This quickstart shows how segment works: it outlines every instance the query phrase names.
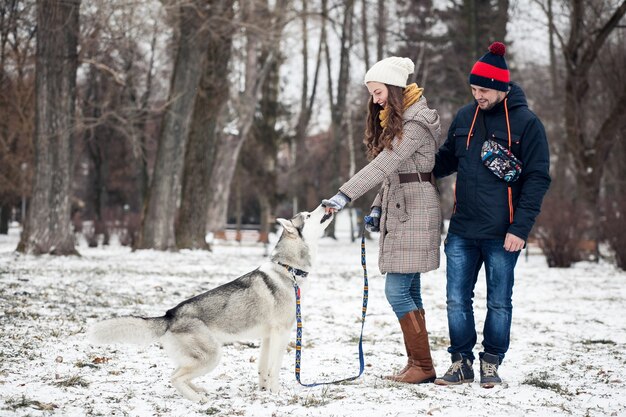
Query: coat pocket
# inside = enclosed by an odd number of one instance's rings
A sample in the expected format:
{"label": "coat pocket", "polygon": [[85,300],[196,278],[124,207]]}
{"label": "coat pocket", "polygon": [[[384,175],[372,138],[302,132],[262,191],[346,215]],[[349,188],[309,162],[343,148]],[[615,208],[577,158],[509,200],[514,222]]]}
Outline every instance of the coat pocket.
{"label": "coat pocket", "polygon": [[394,191],[393,195],[392,206],[392,210],[395,218],[396,216],[401,223],[408,221],[410,217],[407,210],[407,203],[404,188],[400,186]]}
{"label": "coat pocket", "polygon": [[[455,129],[454,134],[455,140],[456,138],[455,145],[455,155],[458,159],[466,156],[467,150],[467,141],[470,130],[469,127],[460,127]],[[475,129],[473,130],[471,137],[475,133]]]}
{"label": "coat pocket", "polygon": [[[494,131],[490,136],[494,141],[503,146],[509,150],[508,135],[506,131]],[[520,147],[521,141],[521,137],[511,132],[511,150],[515,156],[519,158]]]}

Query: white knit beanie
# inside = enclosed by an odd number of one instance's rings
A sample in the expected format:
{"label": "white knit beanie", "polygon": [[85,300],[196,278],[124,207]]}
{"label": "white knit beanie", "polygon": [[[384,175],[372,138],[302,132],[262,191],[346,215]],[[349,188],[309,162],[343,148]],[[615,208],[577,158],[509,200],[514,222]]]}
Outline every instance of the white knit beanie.
{"label": "white knit beanie", "polygon": [[371,81],[378,82],[403,88],[406,87],[408,76],[414,72],[414,64],[412,60],[408,58],[398,57],[393,56],[377,62],[368,70],[364,78],[364,83],[366,84]]}

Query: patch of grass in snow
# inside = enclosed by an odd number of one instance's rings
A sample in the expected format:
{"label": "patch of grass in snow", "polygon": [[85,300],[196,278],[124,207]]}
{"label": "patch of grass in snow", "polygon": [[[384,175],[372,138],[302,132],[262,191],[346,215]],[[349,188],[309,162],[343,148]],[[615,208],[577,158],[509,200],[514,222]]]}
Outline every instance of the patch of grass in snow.
{"label": "patch of grass in snow", "polygon": [[[302,349],[307,349],[315,347],[315,343],[311,341],[306,341],[306,342],[302,344]],[[294,341],[290,341],[287,347],[287,352],[290,352],[296,348],[296,344]]]}
{"label": "patch of grass in snow", "polygon": [[26,319],[30,319],[34,320],[39,318],[41,316],[37,313],[32,311],[25,311],[16,309],[12,309],[10,310],[6,310],[5,309],[4,314],[7,318]]}
{"label": "patch of grass in snow", "polygon": [[534,386],[538,388],[551,390],[561,395],[568,396],[572,395],[567,389],[563,387],[558,383],[553,383],[548,381],[549,375],[547,372],[540,372],[537,376],[531,377],[527,377],[522,383],[522,384]]}
{"label": "patch of grass in snow", "polygon": [[203,414],[210,415],[214,415],[220,412],[221,410],[215,407],[211,407],[205,410],[204,410]]}
{"label": "patch of grass in snow", "polygon": [[[360,340],[360,335],[358,336],[352,336],[347,339],[346,343],[353,344],[358,344]],[[363,336],[363,341],[364,343],[373,344],[375,343],[375,339],[371,338],[372,337]]]}
{"label": "patch of grass in snow", "polygon": [[448,347],[449,345],[448,337],[438,336],[429,335],[431,350],[437,350],[437,348],[443,349]]}
{"label": "patch of grass in snow", "polygon": [[298,400],[305,407],[319,407],[327,405],[331,400],[337,400],[345,398],[345,394],[343,394],[343,391],[339,391],[335,392],[330,390],[330,385],[325,385],[319,395],[310,394],[310,390],[307,394],[305,398],[297,398],[297,395],[293,400]]}
{"label": "patch of grass in snow", "polygon": [[84,367],[93,368],[98,368],[100,367],[96,364],[82,361],[76,361],[74,365],[79,368],[86,368]]}
{"label": "patch of grass in snow", "polygon": [[59,406],[52,403],[44,403],[36,400],[32,400],[28,399],[24,396],[22,396],[18,399],[10,398],[5,401],[7,407],[6,409],[14,411],[21,408],[34,408],[40,410],[49,411],[53,410]]}
{"label": "patch of grass in snow", "polygon": [[597,344],[610,345],[616,345],[616,342],[615,342],[611,340],[603,339],[586,339],[582,341],[583,346],[584,345],[593,345]]}
{"label": "patch of grass in snow", "polygon": [[323,396],[318,397],[315,395],[308,395],[303,399],[302,400],[302,405],[305,407],[318,407],[326,405],[328,403],[328,399]]}
{"label": "patch of grass in snow", "polygon": [[88,387],[89,383],[80,376],[79,375],[75,375],[63,380],[54,383],[56,386],[65,387]]}

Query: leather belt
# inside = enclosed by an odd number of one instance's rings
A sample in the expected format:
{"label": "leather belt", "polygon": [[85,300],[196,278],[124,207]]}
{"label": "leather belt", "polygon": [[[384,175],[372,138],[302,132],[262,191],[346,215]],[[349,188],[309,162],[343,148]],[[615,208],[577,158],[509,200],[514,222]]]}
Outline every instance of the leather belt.
{"label": "leather belt", "polygon": [[398,174],[400,183],[419,182],[421,179],[421,182],[430,182],[431,178],[431,173],[420,173],[414,172],[416,173],[400,173]]}

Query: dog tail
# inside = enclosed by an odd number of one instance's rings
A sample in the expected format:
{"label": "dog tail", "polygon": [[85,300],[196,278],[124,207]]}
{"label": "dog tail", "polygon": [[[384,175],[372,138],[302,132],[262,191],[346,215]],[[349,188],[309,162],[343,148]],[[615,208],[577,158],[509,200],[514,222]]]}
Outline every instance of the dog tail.
{"label": "dog tail", "polygon": [[114,318],[98,322],[91,326],[87,332],[87,339],[94,344],[125,343],[130,343],[142,345],[147,345],[155,341],[167,331],[167,327],[168,322],[165,316],[159,317],[146,318],[129,316]]}

